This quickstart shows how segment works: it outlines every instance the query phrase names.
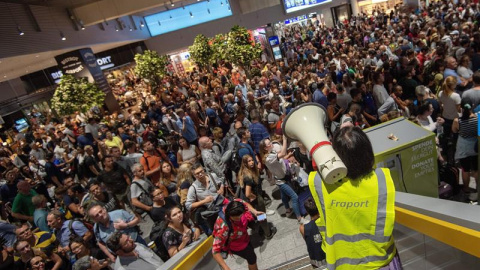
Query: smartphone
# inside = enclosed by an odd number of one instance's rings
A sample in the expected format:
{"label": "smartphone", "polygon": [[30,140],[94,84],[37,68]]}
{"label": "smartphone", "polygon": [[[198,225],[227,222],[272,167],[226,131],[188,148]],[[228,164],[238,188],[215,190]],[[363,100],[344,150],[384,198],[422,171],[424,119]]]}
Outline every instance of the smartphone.
{"label": "smartphone", "polygon": [[258,216],[257,215],[257,220],[260,221],[266,220],[266,216],[267,217],[265,213],[263,214],[262,214]]}

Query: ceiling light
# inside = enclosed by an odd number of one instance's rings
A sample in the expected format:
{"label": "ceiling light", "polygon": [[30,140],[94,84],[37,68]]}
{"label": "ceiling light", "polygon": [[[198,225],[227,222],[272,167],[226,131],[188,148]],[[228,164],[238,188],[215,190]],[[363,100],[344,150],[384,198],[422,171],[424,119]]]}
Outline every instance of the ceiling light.
{"label": "ceiling light", "polygon": [[17,30],[20,36],[23,36],[25,34],[21,29],[19,25],[17,25]]}
{"label": "ceiling light", "polygon": [[81,30],[85,30],[85,26],[83,25],[81,25]]}
{"label": "ceiling light", "polygon": [[140,26],[141,27],[143,28],[145,26],[143,21],[141,21]]}
{"label": "ceiling light", "polygon": [[171,6],[174,7],[175,5],[172,0],[170,0]]}
{"label": "ceiling light", "polygon": [[194,17],[192,12],[189,12],[191,18],[193,18]]}
{"label": "ceiling light", "polygon": [[66,38],[62,31],[60,31],[61,40],[64,41],[66,40]]}
{"label": "ceiling light", "polygon": [[133,31],[132,27],[130,25],[129,30],[129,31]]}
{"label": "ceiling light", "polygon": [[117,26],[115,24],[115,31],[117,31],[118,33],[119,30]]}

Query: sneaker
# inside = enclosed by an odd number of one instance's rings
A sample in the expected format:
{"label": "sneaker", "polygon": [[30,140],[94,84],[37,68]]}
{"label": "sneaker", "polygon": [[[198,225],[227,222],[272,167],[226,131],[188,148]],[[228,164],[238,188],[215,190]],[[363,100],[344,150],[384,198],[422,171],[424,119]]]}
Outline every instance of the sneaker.
{"label": "sneaker", "polygon": [[298,221],[299,224],[307,224],[309,221],[302,217],[302,219],[301,217]]}
{"label": "sneaker", "polygon": [[265,239],[269,240],[273,238],[273,237],[276,233],[277,231],[276,227],[271,227],[271,234],[269,236],[265,236]]}
{"label": "sneaker", "polygon": [[275,211],[271,210],[266,210],[266,215],[269,216],[276,214],[275,213]]}

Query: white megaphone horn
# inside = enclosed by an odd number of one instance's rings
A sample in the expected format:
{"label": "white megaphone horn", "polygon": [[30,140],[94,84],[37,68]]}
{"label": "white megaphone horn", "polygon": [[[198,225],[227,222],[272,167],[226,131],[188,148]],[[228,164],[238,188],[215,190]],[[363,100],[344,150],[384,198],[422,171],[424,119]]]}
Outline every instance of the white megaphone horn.
{"label": "white megaphone horn", "polygon": [[334,150],[328,138],[324,125],[326,121],[326,111],[324,107],[316,103],[306,103],[294,108],[287,116],[283,122],[282,128],[284,135],[293,140],[299,141],[310,151],[310,155],[313,159],[323,180],[327,183],[332,184],[344,178],[347,174],[347,168]]}

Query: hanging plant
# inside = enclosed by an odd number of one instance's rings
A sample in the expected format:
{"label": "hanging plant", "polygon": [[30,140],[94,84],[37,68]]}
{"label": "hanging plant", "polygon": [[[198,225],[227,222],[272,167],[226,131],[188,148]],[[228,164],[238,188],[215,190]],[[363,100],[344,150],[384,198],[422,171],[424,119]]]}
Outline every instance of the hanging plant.
{"label": "hanging plant", "polygon": [[63,75],[59,84],[55,91],[55,92],[51,101],[53,109],[61,115],[68,115],[72,114],[76,111],[86,112],[95,106],[101,107],[103,105],[105,97],[105,93],[98,88],[95,84],[88,82],[87,78],[76,78],[71,75]]}

